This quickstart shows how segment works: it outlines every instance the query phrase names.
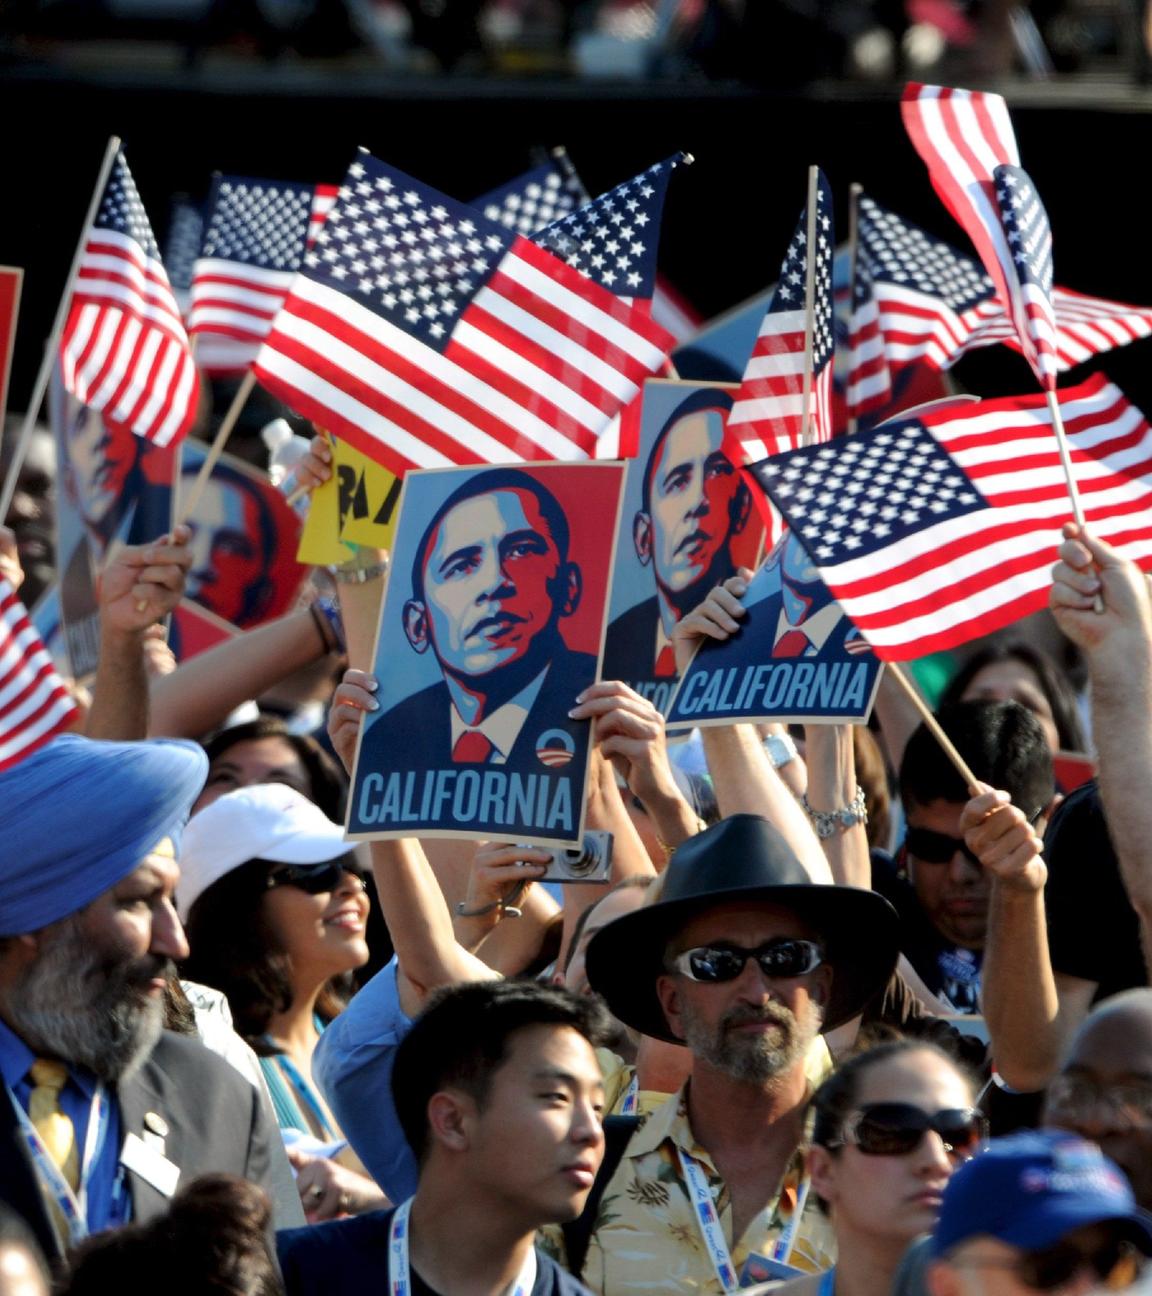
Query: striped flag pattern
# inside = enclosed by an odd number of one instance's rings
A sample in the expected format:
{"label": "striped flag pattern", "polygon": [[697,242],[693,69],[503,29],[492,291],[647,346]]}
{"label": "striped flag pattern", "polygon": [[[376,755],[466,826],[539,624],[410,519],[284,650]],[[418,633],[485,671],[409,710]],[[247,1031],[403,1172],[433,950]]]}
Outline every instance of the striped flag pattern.
{"label": "striped flag pattern", "polygon": [[0,771],[15,765],[72,723],[77,709],[10,582],[0,576]]}
{"label": "striped flag pattern", "polygon": [[809,441],[824,442],[831,437],[831,380],[834,339],[832,276],[834,245],[831,190],[821,171],[816,189],[816,247],[807,247],[808,211],[804,209],[787,252],[773,298],[765,316],[727,423],[727,436],[739,463],[745,463],[800,446],[803,420],[805,355],[808,324],[806,309],[806,281],[810,257],[814,257],[815,288],[811,326],[812,385],[809,400]]}
{"label": "striped flag pattern", "polygon": [[[1043,394],[989,401],[885,424],[873,430],[765,461],[750,468],[799,536],[844,610],[882,658],[896,661],[950,648],[1013,623],[1045,606],[1061,525],[1072,517],[1069,495]],[[1147,570],[1152,569],[1152,431],[1139,410],[1100,374],[1062,393],[1060,403],[1081,501],[1089,528]]]}
{"label": "striped flag pattern", "polygon": [[661,364],[672,339],[639,306],[630,306],[536,244],[363,153],[355,163],[254,364],[258,379],[278,398],[399,474],[410,467],[590,457],[611,418]]}
{"label": "striped flag pattern", "polygon": [[1006,270],[1009,310],[1022,351],[1045,390],[1054,389],[1059,368],[1056,317],[1052,298],[1053,278],[1051,230],[1046,211],[1029,176],[1019,167],[1003,165],[994,170],[995,191],[1011,261]]}
{"label": "striped flag pattern", "polygon": [[185,435],[195,419],[200,385],[180,311],[169,283],[152,230],[121,150],[116,157],[92,226],[88,232],[60,345],[64,385],[79,402],[104,413],[105,417],[162,446],[174,443]]}
{"label": "striped flag pattern", "polygon": [[189,331],[196,339],[196,357],[204,371],[214,376],[245,372],[252,363],[284,300],[307,247],[313,242],[336,198],[336,187],[217,175],[209,197],[207,225],[192,279]]}
{"label": "striped flag pattern", "polygon": [[[907,364],[921,363],[945,371],[970,350],[998,343],[1019,347],[1015,328],[979,263],[865,196],[859,201],[858,244],[853,313],[850,330],[852,359],[848,382],[848,399],[853,412],[860,416],[886,404],[894,373]],[[1056,321],[1056,363],[1061,372],[1100,353],[1152,334],[1152,309],[1090,296],[1056,286],[1052,292]]]}

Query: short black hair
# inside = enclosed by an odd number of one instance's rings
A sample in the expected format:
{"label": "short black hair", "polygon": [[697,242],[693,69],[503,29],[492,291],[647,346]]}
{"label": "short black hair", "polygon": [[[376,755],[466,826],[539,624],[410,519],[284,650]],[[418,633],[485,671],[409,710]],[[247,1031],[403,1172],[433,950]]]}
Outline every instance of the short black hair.
{"label": "short black hair", "polygon": [[554,494],[536,478],[521,470],[513,468],[498,468],[477,474],[463,482],[440,506],[427,526],[415,551],[412,568],[412,599],[424,601],[424,563],[430,545],[441,523],[451,510],[470,499],[502,490],[526,490],[536,499],[542,517],[557,548],[561,563],[567,561],[570,542],[570,532],[567,516]]}
{"label": "short black hair", "polygon": [[397,1048],[391,1082],[393,1098],[401,1128],[418,1159],[422,1162],[429,1147],[427,1109],[432,1096],[448,1087],[461,1088],[483,1106],[492,1077],[507,1059],[511,1037],[523,1029],[540,1025],[572,1028],[597,1048],[611,1036],[611,1020],[597,996],[577,996],[560,988],[527,981],[480,981],[451,987],[436,994]]}
{"label": "short black hair", "polygon": [[1022,663],[1034,674],[1049,704],[1062,750],[1079,752],[1086,751],[1086,742],[1074,692],[1069,682],[1049,654],[1020,637],[989,642],[973,653],[950,680],[940,699],[941,705],[959,702],[968,686],[978,673],[988,665],[1014,661]]}
{"label": "short black hair", "polygon": [[[942,707],[935,717],[977,779],[1009,793],[1012,803],[1030,816],[1049,805],[1055,790],[1052,755],[1036,715],[1016,702],[969,701]],[[969,790],[927,725],[921,724],[909,740],[900,766],[899,789],[905,808],[912,804],[926,806],[936,799],[961,804],[969,801]]]}
{"label": "short black hair", "polygon": [[[683,419],[697,413],[711,411],[720,412],[725,421],[732,408],[734,398],[731,393],[712,389],[694,391],[675,408],[665,421],[654,441],[645,465],[642,481],[642,512],[651,513],[651,482],[655,466],[665,442],[673,427]],[[742,489],[746,492],[747,488],[741,479]]]}

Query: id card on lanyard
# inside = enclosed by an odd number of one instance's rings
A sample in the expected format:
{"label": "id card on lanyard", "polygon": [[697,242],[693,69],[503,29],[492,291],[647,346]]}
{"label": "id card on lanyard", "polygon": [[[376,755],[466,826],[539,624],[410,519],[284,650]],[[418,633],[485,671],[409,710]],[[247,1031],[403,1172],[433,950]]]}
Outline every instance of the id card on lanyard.
{"label": "id card on lanyard", "polygon": [[[389,1296],[411,1296],[411,1276],[409,1258],[409,1221],[412,1198],[397,1207],[391,1222],[389,1245]],[[507,1292],[507,1296],[529,1296],[536,1282],[537,1268],[535,1247],[529,1249],[523,1266],[513,1285]]]}
{"label": "id card on lanyard", "polygon": [[57,1206],[68,1230],[68,1237],[60,1240],[67,1246],[74,1245],[88,1235],[87,1210],[88,1187],[91,1174],[106,1137],[110,1115],[110,1105],[104,1085],[98,1084],[92,1098],[82,1158],[80,1163],[78,1189],[74,1191],[45,1145],[27,1113],[9,1088],[8,1092],[18,1118],[40,1187],[47,1198]]}

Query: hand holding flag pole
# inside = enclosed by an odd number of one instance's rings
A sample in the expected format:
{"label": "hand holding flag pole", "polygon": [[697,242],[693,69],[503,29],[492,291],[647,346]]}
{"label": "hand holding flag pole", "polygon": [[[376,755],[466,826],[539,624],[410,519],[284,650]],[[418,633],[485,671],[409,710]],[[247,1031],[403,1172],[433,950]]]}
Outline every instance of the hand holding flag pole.
{"label": "hand holding flag pole", "polygon": [[26,456],[34,426],[44,400],[53,368],[57,360],[74,286],[84,255],[89,233],[94,223],[113,166],[121,146],[120,137],[112,136],[109,140],[58,308],[10,466],[0,497],[0,522],[6,517],[14,496],[20,469]]}

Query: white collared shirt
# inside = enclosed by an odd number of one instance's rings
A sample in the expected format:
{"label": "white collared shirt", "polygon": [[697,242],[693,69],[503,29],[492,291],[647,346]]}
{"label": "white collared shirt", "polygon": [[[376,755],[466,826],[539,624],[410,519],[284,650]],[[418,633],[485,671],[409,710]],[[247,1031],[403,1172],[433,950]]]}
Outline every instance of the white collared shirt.
{"label": "white collared shirt", "polygon": [[479,725],[469,727],[459,714],[454,703],[451,709],[451,745],[453,749],[460,736],[467,732],[479,732],[491,743],[494,749],[487,764],[504,764],[519,735],[522,728],[538,697],[549,668],[545,667],[524,689],[485,718]]}

